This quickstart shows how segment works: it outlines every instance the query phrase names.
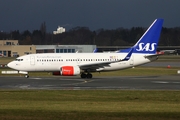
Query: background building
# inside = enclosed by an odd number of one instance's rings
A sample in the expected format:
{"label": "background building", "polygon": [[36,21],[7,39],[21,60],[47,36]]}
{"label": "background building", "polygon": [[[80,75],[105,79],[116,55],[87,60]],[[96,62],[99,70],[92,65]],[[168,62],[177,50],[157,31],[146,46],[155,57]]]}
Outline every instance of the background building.
{"label": "background building", "polygon": [[0,55],[4,57],[16,57],[21,56],[25,54],[29,54],[36,53],[36,46],[34,45],[19,45],[18,40],[0,40]]}
{"label": "background building", "polygon": [[64,31],[65,33],[65,28],[58,26],[57,31],[53,31],[53,33],[54,35],[63,33]]}
{"label": "background building", "polygon": [[83,53],[81,52],[86,53],[92,53],[95,48],[96,50],[96,45],[36,45],[36,53],[77,53],[75,52]]}
{"label": "background building", "polygon": [[41,53],[77,53],[75,52],[84,53],[89,53],[93,52],[94,49],[96,49],[96,45],[19,45],[18,40],[0,40],[0,57],[16,57],[21,56],[26,54]]}

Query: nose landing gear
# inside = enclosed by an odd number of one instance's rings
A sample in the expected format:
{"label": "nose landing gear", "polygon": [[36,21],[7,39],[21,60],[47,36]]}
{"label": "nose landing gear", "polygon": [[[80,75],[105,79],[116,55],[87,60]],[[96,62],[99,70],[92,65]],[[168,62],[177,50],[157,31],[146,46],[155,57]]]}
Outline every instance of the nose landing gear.
{"label": "nose landing gear", "polygon": [[19,71],[19,74],[23,74],[25,78],[29,78],[28,72],[24,71]]}
{"label": "nose landing gear", "polygon": [[29,75],[27,74],[26,73],[25,78],[29,78]]}

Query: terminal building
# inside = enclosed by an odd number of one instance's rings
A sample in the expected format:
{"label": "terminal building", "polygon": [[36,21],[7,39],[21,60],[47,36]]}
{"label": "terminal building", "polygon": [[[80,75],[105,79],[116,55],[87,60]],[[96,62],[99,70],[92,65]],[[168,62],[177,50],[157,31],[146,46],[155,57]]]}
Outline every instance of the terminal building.
{"label": "terminal building", "polygon": [[96,50],[96,45],[36,45],[36,53],[92,53],[95,48]]}
{"label": "terminal building", "polygon": [[91,53],[96,49],[96,45],[19,45],[18,40],[0,40],[0,57],[16,57],[21,56],[26,54],[43,53]]}
{"label": "terminal building", "polygon": [[16,57],[26,54],[31,54],[36,53],[36,49],[35,45],[19,45],[18,40],[0,40],[0,56],[7,57]]}

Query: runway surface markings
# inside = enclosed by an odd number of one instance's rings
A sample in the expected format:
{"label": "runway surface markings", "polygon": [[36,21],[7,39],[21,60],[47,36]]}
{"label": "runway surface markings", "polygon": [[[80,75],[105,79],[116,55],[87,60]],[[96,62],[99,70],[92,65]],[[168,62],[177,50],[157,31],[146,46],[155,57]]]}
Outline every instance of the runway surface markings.
{"label": "runway surface markings", "polygon": [[180,82],[172,82],[160,81],[151,81],[154,83],[166,84],[171,83],[176,84],[180,84]]}

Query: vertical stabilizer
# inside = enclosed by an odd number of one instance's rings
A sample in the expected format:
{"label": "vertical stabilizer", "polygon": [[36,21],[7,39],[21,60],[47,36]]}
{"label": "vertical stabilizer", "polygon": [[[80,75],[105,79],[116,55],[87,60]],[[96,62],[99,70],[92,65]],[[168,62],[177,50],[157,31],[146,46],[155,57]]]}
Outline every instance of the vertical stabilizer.
{"label": "vertical stabilizer", "polygon": [[158,44],[161,31],[163,22],[165,20],[161,19],[156,19],[150,26],[146,31],[135,45],[131,48],[126,49],[118,51],[121,52],[128,52],[133,48],[134,48],[133,53],[151,54],[155,54],[157,49],[157,46]]}
{"label": "vertical stabilizer", "polygon": [[158,44],[161,31],[163,22],[163,19],[156,19],[147,30],[142,36],[139,40],[133,47],[134,49],[133,53],[140,53],[151,54],[155,54],[156,52],[157,46]]}

